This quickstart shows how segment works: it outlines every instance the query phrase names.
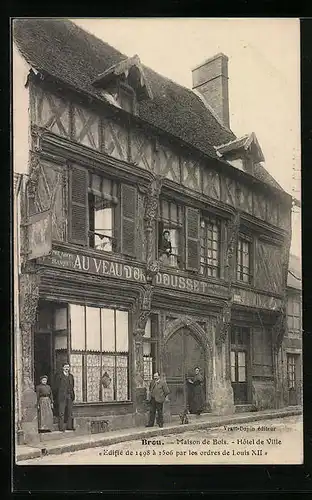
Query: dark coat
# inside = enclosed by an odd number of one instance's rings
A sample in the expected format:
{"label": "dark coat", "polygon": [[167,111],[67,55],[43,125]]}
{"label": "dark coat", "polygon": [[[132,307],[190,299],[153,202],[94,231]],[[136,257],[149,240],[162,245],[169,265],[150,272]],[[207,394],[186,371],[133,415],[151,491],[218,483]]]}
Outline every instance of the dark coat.
{"label": "dark coat", "polygon": [[64,401],[69,396],[72,401],[76,400],[75,399],[74,384],[74,378],[72,374],[70,372],[67,377],[62,371],[56,376],[54,390],[55,388],[55,394],[58,401]]}
{"label": "dark coat", "polygon": [[204,379],[201,374],[197,374],[191,379],[193,383],[189,383],[189,407],[190,413],[200,413],[203,409],[205,401],[204,388]]}
{"label": "dark coat", "polygon": [[166,397],[169,393],[170,392],[168,387],[165,381],[160,380],[157,384],[155,380],[152,380],[149,387],[150,397],[154,398],[156,402],[163,403]]}

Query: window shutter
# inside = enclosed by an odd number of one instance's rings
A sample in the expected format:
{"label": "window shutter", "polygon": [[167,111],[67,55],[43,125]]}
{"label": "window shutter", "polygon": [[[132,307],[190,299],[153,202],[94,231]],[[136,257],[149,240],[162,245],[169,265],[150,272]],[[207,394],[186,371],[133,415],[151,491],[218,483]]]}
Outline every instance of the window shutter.
{"label": "window shutter", "polygon": [[135,187],[130,185],[122,184],[121,187],[121,253],[131,256],[135,257],[136,253],[135,222],[136,216],[137,192]]}
{"label": "window shutter", "polygon": [[189,270],[198,270],[199,266],[200,240],[200,214],[199,210],[194,208],[186,207],[186,268]]}
{"label": "window shutter", "polygon": [[88,245],[88,171],[84,168],[76,165],[71,167],[69,175],[69,238],[71,242],[80,245]]}

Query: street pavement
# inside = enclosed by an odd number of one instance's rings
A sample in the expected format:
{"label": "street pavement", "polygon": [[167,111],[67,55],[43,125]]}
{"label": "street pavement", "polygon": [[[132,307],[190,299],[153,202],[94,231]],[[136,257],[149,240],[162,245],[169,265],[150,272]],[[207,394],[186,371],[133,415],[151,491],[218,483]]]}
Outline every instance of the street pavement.
{"label": "street pavement", "polygon": [[35,459],[19,461],[17,465],[109,465],[190,464],[303,464],[303,430],[302,415],[288,417],[255,421],[242,424],[233,424],[215,428],[204,429],[178,434],[171,434],[145,439],[123,442],[103,447],[92,448],[58,455],[43,456]]}

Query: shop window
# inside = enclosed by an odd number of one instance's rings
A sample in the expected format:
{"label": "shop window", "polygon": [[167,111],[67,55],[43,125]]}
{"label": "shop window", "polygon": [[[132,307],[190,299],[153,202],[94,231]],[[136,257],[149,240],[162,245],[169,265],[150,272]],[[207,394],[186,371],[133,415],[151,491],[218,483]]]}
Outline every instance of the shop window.
{"label": "shop window", "polygon": [[220,275],[220,221],[212,217],[206,217],[201,219],[201,224],[200,245],[201,249],[200,258],[200,273],[209,277],[219,277]]}
{"label": "shop window", "polygon": [[238,238],[237,251],[237,267],[236,272],[237,276],[237,280],[246,283],[251,283],[252,278],[251,259],[251,241],[245,237],[241,236]]}
{"label": "shop window", "polygon": [[181,249],[182,227],[182,207],[172,202],[165,200],[161,200],[160,207],[159,236],[158,235],[159,258],[164,265],[175,267],[179,267],[181,263]]}
{"label": "shop window", "polygon": [[152,315],[148,320],[146,324],[145,331],[143,338],[143,354],[144,386],[148,389],[151,381],[153,377],[153,373],[157,370],[156,366],[157,354],[157,329],[156,325],[157,317]]}
{"label": "shop window", "polygon": [[94,173],[90,173],[83,167],[76,165],[72,165],[70,171],[69,194],[69,239],[72,243],[83,246],[88,246],[98,251],[109,252],[118,252],[135,258],[136,250],[135,225],[137,206],[137,191],[134,186],[120,183],[116,181]]}
{"label": "shop window", "polygon": [[70,304],[71,332],[71,361],[72,371],[78,386],[78,392],[80,399],[76,398],[77,402],[92,402],[125,401],[129,400],[129,384],[128,367],[129,345],[128,312],[115,309],[93,307]]}
{"label": "shop window", "polygon": [[288,331],[297,335],[300,333],[301,327],[301,304],[300,297],[298,296],[289,296],[288,298],[287,311],[287,315]]}

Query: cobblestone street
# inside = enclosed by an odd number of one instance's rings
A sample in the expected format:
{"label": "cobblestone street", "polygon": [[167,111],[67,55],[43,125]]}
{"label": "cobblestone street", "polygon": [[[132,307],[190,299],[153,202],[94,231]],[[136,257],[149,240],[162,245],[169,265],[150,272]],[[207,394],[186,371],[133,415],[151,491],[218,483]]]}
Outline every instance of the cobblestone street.
{"label": "cobblestone street", "polygon": [[64,453],[60,455],[53,455],[19,462],[18,465],[69,465],[146,464],[183,464],[187,463],[202,464],[245,464],[249,463],[258,464],[298,464],[303,462],[303,431],[302,416],[293,416],[291,417],[256,421],[244,424],[237,424],[192,432],[186,432],[182,434],[170,434],[155,438],[124,442],[108,446],[88,449],[71,453]]}

